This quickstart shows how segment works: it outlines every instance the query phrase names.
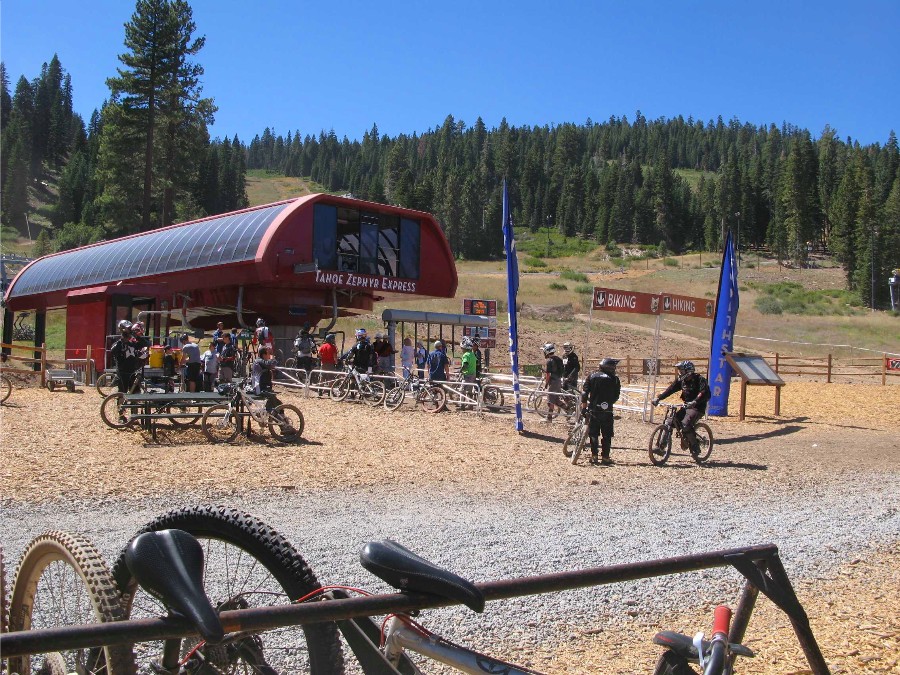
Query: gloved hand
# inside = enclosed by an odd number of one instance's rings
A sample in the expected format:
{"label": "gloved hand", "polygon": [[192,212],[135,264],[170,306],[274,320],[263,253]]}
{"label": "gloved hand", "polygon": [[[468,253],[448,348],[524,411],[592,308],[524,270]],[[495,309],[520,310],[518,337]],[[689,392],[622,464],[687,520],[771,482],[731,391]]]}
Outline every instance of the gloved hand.
{"label": "gloved hand", "polygon": [[658,398],[654,398],[651,402],[651,404],[655,407],[659,405],[660,403],[660,399]]}
{"label": "gloved hand", "polygon": [[367,370],[367,373],[370,374],[373,372],[373,368],[371,367],[370,366]]}
{"label": "gloved hand", "polygon": [[684,409],[692,409],[696,408],[696,402],[692,401],[691,402],[687,402],[684,407],[686,408]]}

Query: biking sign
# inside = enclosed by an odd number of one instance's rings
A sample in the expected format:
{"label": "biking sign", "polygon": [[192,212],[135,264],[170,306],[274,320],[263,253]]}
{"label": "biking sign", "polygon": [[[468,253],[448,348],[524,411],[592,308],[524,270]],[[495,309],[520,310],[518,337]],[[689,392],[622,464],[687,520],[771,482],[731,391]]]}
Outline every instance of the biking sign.
{"label": "biking sign", "polygon": [[594,287],[593,292],[592,310],[599,310],[658,315],[660,311],[660,295],[616,289]]}

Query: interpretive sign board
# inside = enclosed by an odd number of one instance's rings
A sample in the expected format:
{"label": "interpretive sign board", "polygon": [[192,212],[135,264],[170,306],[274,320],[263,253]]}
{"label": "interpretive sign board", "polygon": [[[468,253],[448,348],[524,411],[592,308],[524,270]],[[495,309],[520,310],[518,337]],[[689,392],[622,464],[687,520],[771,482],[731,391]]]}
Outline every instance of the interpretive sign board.
{"label": "interpretive sign board", "polygon": [[[785,383],[781,378],[769,365],[762,356],[758,355],[732,352],[723,354],[725,360],[741,378],[741,394],[739,418],[742,422],[745,418],[746,402],[746,389],[748,385],[767,385],[776,387],[774,415],[780,415],[780,398],[781,388]],[[714,388],[722,384],[710,381],[710,386]]]}

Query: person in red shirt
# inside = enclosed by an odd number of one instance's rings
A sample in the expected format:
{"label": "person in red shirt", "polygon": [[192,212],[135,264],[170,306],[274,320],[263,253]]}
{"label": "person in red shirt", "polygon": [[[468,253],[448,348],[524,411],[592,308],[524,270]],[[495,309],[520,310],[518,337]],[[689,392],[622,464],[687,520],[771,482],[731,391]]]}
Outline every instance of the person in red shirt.
{"label": "person in red shirt", "polygon": [[[335,333],[328,333],[323,344],[318,349],[318,355],[320,362],[320,369],[326,371],[336,371],[338,368],[337,364],[338,358],[338,354],[335,343]],[[327,382],[331,382],[332,376],[326,375],[323,379]],[[323,396],[323,390],[319,389],[319,396]]]}

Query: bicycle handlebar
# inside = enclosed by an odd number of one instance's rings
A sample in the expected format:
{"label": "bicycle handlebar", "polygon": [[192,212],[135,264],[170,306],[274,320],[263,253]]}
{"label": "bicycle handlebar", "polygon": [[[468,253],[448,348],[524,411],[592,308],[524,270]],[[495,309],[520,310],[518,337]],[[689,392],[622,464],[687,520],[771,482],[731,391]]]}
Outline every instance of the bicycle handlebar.
{"label": "bicycle handlebar", "polygon": [[714,612],[713,633],[714,638],[718,634],[728,635],[732,617],[732,610],[727,606],[717,606]]}

